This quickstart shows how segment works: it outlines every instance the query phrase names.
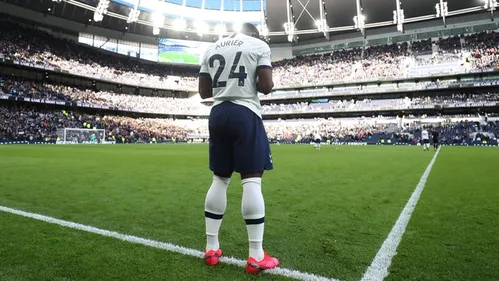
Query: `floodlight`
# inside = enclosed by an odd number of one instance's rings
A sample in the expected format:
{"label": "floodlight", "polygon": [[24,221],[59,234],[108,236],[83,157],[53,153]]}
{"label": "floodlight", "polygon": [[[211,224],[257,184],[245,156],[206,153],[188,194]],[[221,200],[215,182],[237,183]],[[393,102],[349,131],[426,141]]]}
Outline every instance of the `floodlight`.
{"label": "floodlight", "polygon": [[224,23],[220,23],[215,26],[215,32],[219,35],[224,35],[222,34],[226,33],[227,29],[225,24]]}
{"label": "floodlight", "polygon": [[153,35],[157,35],[155,36],[159,35],[160,31],[160,28],[158,27],[153,27]]}
{"label": "floodlight", "polygon": [[485,0],[485,2],[483,8],[490,11],[491,20],[494,20],[494,12],[498,6],[498,4],[497,0]]}
{"label": "floodlight", "polygon": [[205,22],[201,21],[196,21],[194,24],[194,26],[198,34],[201,35],[205,34],[208,30],[208,26]]}
{"label": "floodlight", "polygon": [[94,12],[94,16],[93,18],[95,22],[98,22],[103,20],[103,14],[105,14],[107,13],[107,9],[110,3],[110,1],[108,0],[100,0]]}
{"label": "floodlight", "polygon": [[162,26],[164,22],[164,15],[160,12],[156,11],[151,14],[151,19],[153,23],[154,26]]}
{"label": "floodlight", "polygon": [[319,31],[322,32],[326,32],[329,27],[328,28],[327,21],[324,19],[319,19],[315,21],[315,24]]}
{"label": "floodlight", "polygon": [[140,13],[140,9],[139,11],[136,7],[131,9],[130,10],[127,20],[127,23],[137,22],[139,18]]}
{"label": "floodlight", "polygon": [[293,22],[287,22],[283,24],[284,29],[286,34],[289,34],[294,35],[295,27]]}
{"label": "floodlight", "polygon": [[186,20],[182,19],[176,19],[173,24],[174,29],[178,31],[184,31],[186,29],[187,25],[187,24]]}
{"label": "floodlight", "polygon": [[159,35],[160,31],[160,28],[163,27],[165,17],[163,13],[159,11],[156,11],[151,14],[151,18],[153,25],[153,35]]}
{"label": "floodlight", "polygon": [[137,22],[139,18],[140,12],[138,9],[131,9],[127,20],[127,23]]}
{"label": "floodlight", "polygon": [[261,25],[258,25],[257,27],[260,33],[260,35],[264,36],[264,37],[268,36],[269,31],[267,25],[265,24]]}
{"label": "floodlight", "polygon": [[438,2],[435,6],[436,12],[436,17],[440,17],[441,16],[440,5]]}
{"label": "floodlight", "polygon": [[103,15],[99,13],[94,13],[93,19],[95,22],[99,22],[103,20]]}
{"label": "floodlight", "polygon": [[448,3],[446,2],[442,2],[442,13],[446,16],[450,15],[449,14],[448,9]]}
{"label": "floodlight", "polygon": [[234,32],[240,32],[242,28],[242,23],[240,22],[237,22],[233,23],[232,27]]}

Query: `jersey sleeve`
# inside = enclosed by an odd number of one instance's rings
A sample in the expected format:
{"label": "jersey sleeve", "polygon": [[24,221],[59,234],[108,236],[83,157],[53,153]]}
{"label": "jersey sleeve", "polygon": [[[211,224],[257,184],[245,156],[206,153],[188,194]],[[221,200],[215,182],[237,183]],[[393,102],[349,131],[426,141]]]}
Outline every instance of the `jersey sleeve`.
{"label": "jersey sleeve", "polygon": [[258,55],[257,68],[272,68],[271,61],[271,52],[270,47],[266,44],[262,42],[260,47],[259,50]]}
{"label": "jersey sleeve", "polygon": [[201,62],[200,75],[209,75],[209,70],[208,61],[207,57],[208,57],[209,48],[207,48],[205,52],[204,51],[203,55],[201,59]]}

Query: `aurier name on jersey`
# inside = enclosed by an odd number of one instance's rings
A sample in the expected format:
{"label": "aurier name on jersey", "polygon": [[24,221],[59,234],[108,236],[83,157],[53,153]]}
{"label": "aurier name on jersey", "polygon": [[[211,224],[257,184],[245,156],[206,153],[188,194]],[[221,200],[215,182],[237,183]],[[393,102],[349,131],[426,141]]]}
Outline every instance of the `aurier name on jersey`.
{"label": "aurier name on jersey", "polygon": [[220,48],[232,46],[239,47],[243,44],[244,44],[244,42],[240,40],[223,40],[218,42],[217,41],[215,49],[218,50]]}
{"label": "aurier name on jersey", "polygon": [[263,41],[259,39],[239,33],[219,40],[216,43],[207,48],[202,59],[200,74],[210,76],[213,82],[213,92],[214,106],[227,101],[247,107],[261,118],[261,105],[258,97],[256,85],[258,68],[271,68],[270,49],[268,45]]}

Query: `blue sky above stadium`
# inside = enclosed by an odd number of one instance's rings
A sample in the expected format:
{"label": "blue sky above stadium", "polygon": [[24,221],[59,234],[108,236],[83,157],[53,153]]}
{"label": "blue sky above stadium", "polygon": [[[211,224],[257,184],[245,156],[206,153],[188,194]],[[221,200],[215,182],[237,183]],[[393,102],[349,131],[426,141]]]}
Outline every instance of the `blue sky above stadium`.
{"label": "blue sky above stadium", "polygon": [[[222,1],[224,2],[224,10],[236,11],[240,11],[240,0],[205,0],[205,9],[220,9]],[[243,0],[243,11],[259,11],[261,8],[261,0]],[[202,0],[187,0],[186,3],[187,6],[201,8],[202,4]],[[184,0],[164,0],[167,2],[178,4],[182,4]],[[266,7],[266,0],[264,0],[263,3],[264,11]]]}

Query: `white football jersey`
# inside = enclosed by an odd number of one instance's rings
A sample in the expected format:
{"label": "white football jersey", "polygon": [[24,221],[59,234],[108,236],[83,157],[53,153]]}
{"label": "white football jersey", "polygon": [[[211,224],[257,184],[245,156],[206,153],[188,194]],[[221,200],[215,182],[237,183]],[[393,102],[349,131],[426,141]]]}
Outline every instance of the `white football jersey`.
{"label": "white football jersey", "polygon": [[422,139],[429,139],[429,134],[427,130],[423,130],[422,133]]}
{"label": "white football jersey", "polygon": [[261,118],[261,105],[257,93],[256,83],[257,79],[257,69],[262,67],[267,68],[271,68],[270,49],[268,45],[263,41],[259,39],[239,33],[236,33],[231,36],[219,40],[208,48],[202,58],[200,74],[209,74],[213,82],[213,92],[214,106],[223,102],[228,101],[247,107]]}
{"label": "white football jersey", "polygon": [[314,139],[317,140],[317,139],[321,139],[321,138],[320,134],[316,133],[314,135]]}

